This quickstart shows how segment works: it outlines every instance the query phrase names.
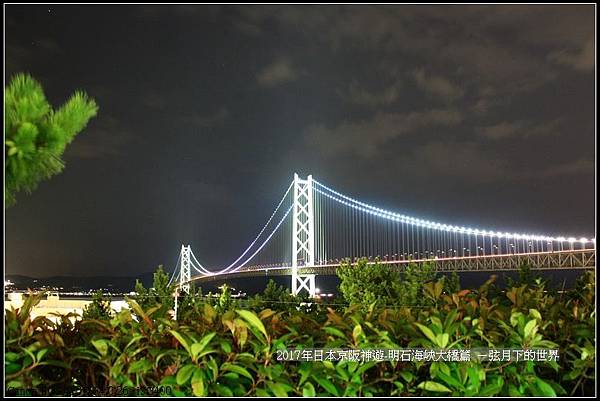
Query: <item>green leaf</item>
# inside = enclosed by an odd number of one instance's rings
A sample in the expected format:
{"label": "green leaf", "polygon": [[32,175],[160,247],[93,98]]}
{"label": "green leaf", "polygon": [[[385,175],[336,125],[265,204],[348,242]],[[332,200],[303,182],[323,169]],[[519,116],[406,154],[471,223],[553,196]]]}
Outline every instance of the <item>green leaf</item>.
{"label": "green leaf", "polygon": [[413,374],[411,372],[407,371],[400,371],[400,375],[407,383],[411,382],[414,378]]}
{"label": "green leaf", "polygon": [[140,335],[137,335],[133,337],[126,346],[125,349],[126,349],[134,343],[138,341],[144,337]]}
{"label": "green leaf", "polygon": [[318,375],[313,375],[314,380],[330,394],[337,396],[339,396],[339,393],[335,385],[332,383],[326,378],[317,376]]}
{"label": "green leaf", "polygon": [[436,337],[436,342],[435,342],[440,348],[444,348],[448,345],[449,339],[449,335],[446,333],[441,333],[443,334],[438,334]]}
{"label": "green leaf", "polygon": [[39,350],[36,356],[36,361],[39,362],[41,361],[44,356],[44,355],[50,350],[46,348]]}
{"label": "green leaf", "polygon": [[511,384],[508,388],[509,396],[514,397],[518,397],[524,395],[522,391],[519,390],[516,386]]}
{"label": "green leaf", "polygon": [[237,373],[248,378],[253,382],[254,382],[253,376],[248,372],[248,370],[243,367],[226,362],[224,363],[223,363],[221,367],[221,371],[228,371]]}
{"label": "green leaf", "polygon": [[192,352],[190,347],[188,343],[185,339],[181,334],[174,330],[169,330],[169,331],[182,345],[186,350],[190,356],[191,357],[192,356]]}
{"label": "green leaf", "polygon": [[199,397],[201,396],[205,396],[205,388],[204,379],[202,373],[202,371],[198,368],[196,368],[194,372],[192,377],[191,382],[192,391],[194,395]]}
{"label": "green leaf", "polygon": [[282,384],[274,382],[267,382],[267,385],[274,395],[278,397],[286,397],[288,396],[287,392],[285,388]]}
{"label": "green leaf", "polygon": [[227,378],[231,380],[237,381],[239,379],[240,375],[236,373],[232,372],[227,372],[222,375],[222,377]]}
{"label": "green leaf", "polygon": [[128,373],[143,373],[153,368],[151,362],[144,358],[144,359],[139,360],[130,365],[129,370],[128,368]]}
{"label": "green leaf", "polygon": [[523,315],[521,312],[514,312],[511,314],[510,321],[511,324],[514,328],[518,323],[520,318],[521,319]]}
{"label": "green leaf", "polygon": [[188,364],[179,369],[176,376],[177,383],[178,385],[182,385],[186,383],[190,378],[192,374],[196,368],[196,366],[192,364]]}
{"label": "green leaf", "polygon": [[218,395],[225,397],[233,397],[233,392],[226,386],[216,383],[215,383],[210,386],[214,388]]}
{"label": "green leaf", "polygon": [[534,318],[533,320],[529,320],[525,326],[524,330],[524,334],[525,338],[531,338],[533,332],[534,333],[537,326],[537,322]]}
{"label": "green leaf", "polygon": [[315,389],[311,382],[306,382],[303,388],[303,396],[306,397],[315,397]]}
{"label": "green leaf", "polygon": [[218,376],[218,367],[216,362],[214,359],[210,358],[207,364],[210,369],[211,369],[212,375],[212,380],[215,382]]}
{"label": "green leaf", "polygon": [[334,327],[330,326],[326,326],[325,328],[324,326],[324,331],[329,334],[335,336],[345,339],[346,337],[344,333],[340,330]]}
{"label": "green leaf", "polygon": [[373,361],[362,364],[357,370],[356,369],[355,375],[361,375],[366,371],[377,364]]}
{"label": "green leaf", "polygon": [[423,325],[419,323],[415,323],[415,324],[431,342],[436,343],[436,338],[433,332],[428,327]]}
{"label": "green leaf", "polygon": [[94,346],[98,351],[102,357],[106,357],[108,350],[108,344],[106,340],[102,339],[97,339],[99,340],[93,340],[91,341]]}
{"label": "green leaf", "polygon": [[267,332],[262,322],[255,313],[245,310],[236,310],[237,313],[252,327],[258,330],[264,335],[264,339],[267,340],[268,336]]}
{"label": "green leaf", "polygon": [[504,384],[504,381],[502,377],[498,377],[497,383],[493,383],[486,386],[478,393],[478,396],[486,397],[490,396],[494,396],[498,394],[502,389]]}
{"label": "green leaf", "polygon": [[135,300],[127,298],[127,301],[130,306],[131,309],[146,322],[150,326],[152,326],[150,319],[148,317],[141,307]]}
{"label": "green leaf", "polygon": [[360,324],[358,324],[354,327],[352,335],[355,343],[356,344],[358,344],[360,335],[363,334],[363,330]]}
{"label": "green leaf", "polygon": [[203,315],[204,319],[210,323],[212,323],[216,315],[216,312],[212,306],[207,303],[205,303],[204,306],[204,313]]}
{"label": "green leaf", "polygon": [[453,392],[445,386],[439,383],[431,381],[424,381],[426,382],[421,382],[417,387],[428,391],[437,392]]}
{"label": "green leaf", "polygon": [[549,396],[556,397],[556,394],[554,390],[551,385],[541,379],[536,377],[534,380],[536,385],[536,386],[543,396]]}
{"label": "green leaf", "polygon": [[542,319],[542,317],[539,311],[535,309],[529,309],[529,315],[535,318],[536,319],[541,321]]}
{"label": "green leaf", "polygon": [[299,385],[303,385],[302,384],[309,376],[311,372],[312,365],[310,363],[304,362],[305,363],[301,363],[298,369],[298,373],[299,372],[301,376],[300,378]]}
{"label": "green leaf", "polygon": [[177,350],[171,349],[164,352],[163,352],[157,356],[156,357],[155,362],[155,366],[158,367],[158,365],[161,359],[165,356],[172,354],[177,354]]}
{"label": "green leaf", "polygon": [[[335,369],[342,379],[346,381],[351,377],[349,377],[349,373],[346,369],[345,362],[339,362],[335,367]],[[324,363],[326,362],[330,362],[331,364],[331,361],[324,361]]]}
{"label": "green leaf", "polygon": [[198,356],[205,348],[216,334],[215,332],[212,332],[207,334],[197,343],[193,343],[191,346],[191,351],[192,359],[195,361]]}
{"label": "green leaf", "polygon": [[478,391],[480,386],[480,382],[479,371],[482,368],[477,368],[473,366],[471,366],[467,368],[467,372],[469,377],[470,383],[475,386],[476,391]]}
{"label": "green leaf", "polygon": [[18,372],[20,369],[21,371],[21,365],[17,363],[6,361],[5,362],[5,374],[8,375]]}
{"label": "green leaf", "polygon": [[456,389],[463,390],[464,392],[464,387],[462,383],[457,379],[441,371],[438,371],[437,376],[437,377],[441,379],[447,384],[452,387]]}
{"label": "green leaf", "polygon": [[220,341],[221,349],[227,354],[232,352],[232,348],[231,344],[227,341]]}
{"label": "green leaf", "polygon": [[166,376],[162,378],[159,384],[167,386],[173,386],[177,384],[176,377],[173,375],[169,375],[171,376]]}

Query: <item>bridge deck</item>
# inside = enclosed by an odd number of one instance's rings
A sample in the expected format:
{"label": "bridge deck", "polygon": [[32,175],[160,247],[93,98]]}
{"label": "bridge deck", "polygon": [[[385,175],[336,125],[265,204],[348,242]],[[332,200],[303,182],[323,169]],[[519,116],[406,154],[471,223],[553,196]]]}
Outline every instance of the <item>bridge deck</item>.
{"label": "bridge deck", "polygon": [[[442,272],[475,272],[512,271],[517,270],[524,264],[528,264],[532,269],[539,270],[584,269],[595,269],[595,249],[576,250],[500,255],[490,255],[414,260],[385,260],[378,263],[391,265],[403,270],[409,263],[418,264],[432,263],[435,271]],[[292,275],[292,268],[288,266],[280,267],[260,267],[250,268],[232,273],[192,277],[191,281],[198,281],[202,282],[224,280],[231,278]],[[298,267],[298,274],[336,275],[336,270],[340,263]],[[376,262],[370,260],[369,265]]]}

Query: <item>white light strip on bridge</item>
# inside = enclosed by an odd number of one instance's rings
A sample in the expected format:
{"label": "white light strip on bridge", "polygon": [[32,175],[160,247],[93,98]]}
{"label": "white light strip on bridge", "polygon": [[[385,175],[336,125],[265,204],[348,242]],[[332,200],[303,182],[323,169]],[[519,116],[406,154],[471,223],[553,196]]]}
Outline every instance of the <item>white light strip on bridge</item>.
{"label": "white light strip on bridge", "polygon": [[[369,260],[366,264],[372,264],[376,263],[385,264],[396,264],[400,265],[413,263],[436,262],[442,262],[481,259],[491,259],[512,258],[517,257],[521,258],[544,255],[566,254],[570,254],[574,252],[590,252],[593,250],[579,250],[573,251],[569,250],[563,251],[537,252],[533,252],[514,254],[486,255],[472,256],[450,257],[436,258],[412,259],[381,260],[377,261]],[[291,269],[291,266],[278,266],[276,267],[257,267],[245,270],[241,273],[254,272],[264,272],[278,270]],[[315,268],[322,268],[335,267],[339,266],[342,260],[337,263],[311,266]],[[304,267],[299,266],[299,270]],[[475,272],[481,270],[472,270]],[[234,272],[230,272],[225,274],[230,274]]]}
{"label": "white light strip on bridge", "polygon": [[314,190],[340,203],[358,210],[380,217],[390,220],[427,228],[470,235],[477,235],[502,238],[513,238],[517,240],[549,241],[558,242],[579,242],[586,244],[591,242],[595,244],[595,239],[589,240],[583,237],[578,240],[573,237],[567,238],[561,237],[539,236],[529,234],[505,233],[474,229],[449,225],[418,219],[395,213],[369,205],[349,197],[330,188],[313,179],[314,183],[337,196],[337,197],[320,190],[314,186]]}
{"label": "white light strip on bridge", "polygon": [[222,270],[218,272],[211,272],[209,275],[213,276],[214,275],[228,274],[236,272],[240,269],[256,255],[269,241],[289,214],[289,212],[293,209],[293,205],[288,208],[288,209],[282,218],[274,229],[259,248],[247,259],[241,264],[237,267],[228,272],[225,272],[226,269]]}
{"label": "white light strip on bridge", "polygon": [[178,275],[180,271],[178,268],[181,258],[181,253],[180,251],[176,265],[170,280],[169,281],[167,285],[167,286],[170,285],[174,278],[175,278],[176,274]]}
{"label": "white light strip on bridge", "polygon": [[192,264],[190,259],[190,262],[192,267],[197,271],[202,274],[212,274],[212,272],[211,272],[207,269],[198,261],[190,247],[190,253],[194,260],[200,267],[202,270],[202,271],[197,268]]}
{"label": "white light strip on bridge", "polygon": [[[243,258],[254,245],[263,233],[277,212],[293,186],[294,182],[292,181],[272,214],[268,220],[254,240],[246,249],[235,261],[225,268],[219,271],[213,272],[208,270],[201,265],[198,261],[193,253],[192,254],[195,260],[205,273],[210,275],[217,274],[221,274],[232,268],[239,260]],[[196,268],[194,267],[198,272],[203,273]],[[238,268],[244,265],[242,263]]]}
{"label": "white light strip on bridge", "polygon": [[273,218],[277,212],[293,186],[294,182],[292,181],[289,186],[287,190],[283,196],[272,214],[262,229],[254,240],[248,247],[234,262],[224,269],[220,271],[223,272],[231,268],[249,251],[259,238],[262,234]]}

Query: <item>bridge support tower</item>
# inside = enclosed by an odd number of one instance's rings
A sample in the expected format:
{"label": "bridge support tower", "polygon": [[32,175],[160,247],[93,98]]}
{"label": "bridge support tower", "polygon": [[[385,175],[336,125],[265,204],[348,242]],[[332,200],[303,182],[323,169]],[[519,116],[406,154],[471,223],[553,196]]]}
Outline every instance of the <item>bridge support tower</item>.
{"label": "bridge support tower", "polygon": [[191,246],[186,246],[182,245],[181,252],[181,261],[180,280],[179,287],[182,292],[189,294],[190,289],[191,269]]}
{"label": "bridge support tower", "polygon": [[298,266],[314,266],[314,219],[313,196],[313,184],[312,175],[309,175],[305,181],[301,179],[295,173],[293,188],[293,217],[292,240],[292,294],[296,295],[305,288],[311,297],[316,296],[315,281],[315,274],[298,274]]}

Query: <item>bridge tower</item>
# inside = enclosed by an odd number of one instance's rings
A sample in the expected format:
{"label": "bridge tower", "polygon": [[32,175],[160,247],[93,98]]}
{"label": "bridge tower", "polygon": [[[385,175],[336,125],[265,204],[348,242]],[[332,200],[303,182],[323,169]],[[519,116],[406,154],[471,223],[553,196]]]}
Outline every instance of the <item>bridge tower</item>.
{"label": "bridge tower", "polygon": [[184,292],[189,294],[190,289],[191,269],[191,259],[190,261],[191,253],[191,246],[187,246],[182,245],[181,252],[181,262],[180,279],[179,288]]}
{"label": "bridge tower", "polygon": [[292,294],[297,295],[302,289],[306,289],[311,297],[316,296],[315,285],[315,274],[298,274],[298,266],[314,266],[314,231],[313,186],[312,175],[309,175],[306,180],[299,179],[298,174],[294,174],[293,195],[293,217],[292,240]]}

